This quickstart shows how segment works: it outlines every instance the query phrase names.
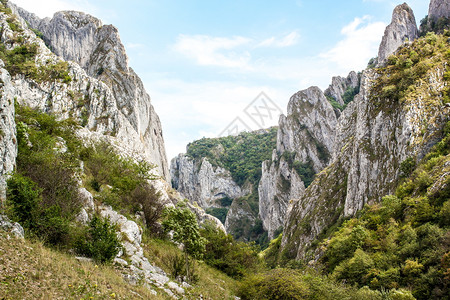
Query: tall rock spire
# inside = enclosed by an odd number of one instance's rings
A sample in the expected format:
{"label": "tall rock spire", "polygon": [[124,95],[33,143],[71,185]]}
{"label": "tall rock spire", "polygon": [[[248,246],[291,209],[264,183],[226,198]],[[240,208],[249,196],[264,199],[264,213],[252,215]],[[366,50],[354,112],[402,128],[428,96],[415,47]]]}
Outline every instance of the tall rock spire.
{"label": "tall rock spire", "polygon": [[378,63],[382,65],[391,54],[392,54],[407,40],[411,41],[416,39],[419,35],[414,14],[411,8],[405,3],[402,3],[404,4],[399,5],[394,9],[391,23],[386,27],[382,41],[379,48],[378,55]]}

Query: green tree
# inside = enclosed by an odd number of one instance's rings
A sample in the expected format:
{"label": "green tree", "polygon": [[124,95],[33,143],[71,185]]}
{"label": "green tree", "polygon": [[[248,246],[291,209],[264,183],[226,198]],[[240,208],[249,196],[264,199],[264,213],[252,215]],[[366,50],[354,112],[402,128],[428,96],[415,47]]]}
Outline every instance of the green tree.
{"label": "green tree", "polygon": [[185,257],[186,274],[187,278],[191,278],[193,271],[191,275],[189,268],[189,256],[199,260],[204,255],[206,240],[201,236],[197,220],[194,214],[187,206],[185,202],[179,202],[176,207],[169,207],[165,209],[164,216],[163,227],[166,232],[172,232],[173,236],[172,238],[174,242],[182,244]]}
{"label": "green tree", "polygon": [[85,230],[82,235],[80,235],[75,244],[77,252],[92,258],[96,261],[101,263],[110,262],[119,252],[121,248],[120,242],[116,232],[116,226],[110,223],[109,219],[104,219],[97,215],[94,215],[89,225]]}

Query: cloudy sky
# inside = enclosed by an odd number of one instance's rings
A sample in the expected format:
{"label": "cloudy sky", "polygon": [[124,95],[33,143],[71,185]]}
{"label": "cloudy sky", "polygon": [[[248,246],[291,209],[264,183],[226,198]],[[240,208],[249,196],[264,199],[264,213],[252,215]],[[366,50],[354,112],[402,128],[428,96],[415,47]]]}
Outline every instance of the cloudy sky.
{"label": "cloudy sky", "polygon": [[[169,159],[184,151],[187,143],[203,137],[215,137],[223,134],[225,129],[234,128],[255,130],[262,126],[276,125],[278,120],[278,109],[285,113],[290,96],[296,92],[314,85],[325,90],[334,75],[346,76],[351,70],[359,71],[365,68],[370,58],[375,57],[385,28],[390,21],[393,8],[404,1],[378,0],[321,1],[305,0],[265,1],[249,0],[245,1],[235,0],[224,1],[216,0],[127,0],[10,0],[41,17],[50,17],[58,10],[79,10],[100,18],[104,24],[112,24],[118,28],[129,57],[130,65],[142,79],[162,122],[167,153]],[[407,2],[414,11],[418,23],[427,13],[429,0],[411,0]],[[252,116],[251,110],[265,105],[272,108],[267,111],[264,125]]]}

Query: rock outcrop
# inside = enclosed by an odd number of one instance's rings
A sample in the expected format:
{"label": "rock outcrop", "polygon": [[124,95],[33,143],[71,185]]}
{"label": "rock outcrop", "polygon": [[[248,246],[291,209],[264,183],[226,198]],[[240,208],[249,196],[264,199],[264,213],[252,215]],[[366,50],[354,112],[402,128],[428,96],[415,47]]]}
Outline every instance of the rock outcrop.
{"label": "rock outcrop", "polygon": [[428,14],[428,21],[429,23],[433,22],[437,22],[440,18],[450,18],[450,2],[446,0],[431,0],[430,2]]}
{"label": "rock outcrop", "polygon": [[16,222],[12,222],[7,216],[0,214],[0,230],[2,230],[12,234],[16,237],[19,238],[24,238],[24,230],[22,226],[18,223]]}
{"label": "rock outcrop", "polygon": [[[432,95],[440,95],[444,86],[442,73],[445,68],[441,63],[430,71],[417,89],[412,99],[401,103],[388,99],[380,99],[373,95],[372,86],[378,75],[375,70],[366,70],[363,74],[360,93],[344,111],[339,119],[336,131],[334,152],[330,164],[316,176],[314,181],[300,198],[295,200],[286,220],[282,243],[282,247],[294,258],[313,258],[310,246],[318,235],[343,216],[352,216],[366,204],[381,200],[382,196],[392,193],[398,181],[400,163],[408,157],[422,158],[438,139],[443,125],[448,119],[450,109],[439,100],[435,101]],[[421,120],[429,120],[425,126]]]}
{"label": "rock outcrop", "polygon": [[246,195],[250,192],[243,189],[237,184],[233,180],[229,171],[220,167],[215,167],[209,162],[207,158],[202,158],[199,162],[193,159],[184,154],[181,154],[171,161],[171,174],[173,186],[181,195],[193,203],[197,202],[199,206],[203,208],[216,207],[222,207],[219,200],[226,197],[233,199]]}
{"label": "rock outcrop", "polygon": [[327,97],[331,97],[335,99],[342,107],[345,103],[343,97],[346,91],[350,88],[354,89],[359,88],[360,80],[359,76],[355,71],[351,71],[348,76],[344,78],[340,76],[336,76],[332,77],[332,82],[329,86],[324,92]]}
{"label": "rock outcrop", "polygon": [[335,112],[323,93],[318,87],[312,87],[292,95],[288,105],[287,116],[280,116],[277,140],[277,147],[272,156],[272,161],[263,162],[262,178],[259,185],[259,212],[264,228],[269,231],[269,237],[273,239],[273,233],[282,226],[288,209],[289,201],[302,195],[305,187],[297,171],[294,166],[307,166],[314,172],[319,172],[327,165],[334,147],[334,132],[337,124]]}
{"label": "rock outcrop", "polygon": [[3,206],[3,202],[6,197],[6,180],[9,173],[13,171],[17,154],[16,124],[14,118],[15,114],[14,103],[14,99],[15,89],[11,82],[11,78],[7,70],[3,68],[5,64],[0,59],[0,207]]}
{"label": "rock outcrop", "polygon": [[[149,96],[146,92],[142,82],[133,70],[128,65],[128,59],[117,29],[111,25],[103,25],[100,20],[81,12],[67,11],[55,13],[52,19],[46,18],[41,20],[35,16],[9,3],[9,6],[29,23],[31,27],[40,31],[43,35],[44,40],[54,53],[66,60],[75,62],[85,70],[87,76],[97,79],[106,86],[100,89],[87,84],[85,79],[84,90],[89,90],[107,98],[108,106],[116,114],[116,118],[113,122],[117,144],[135,156],[138,156],[156,165],[160,175],[170,182],[170,177],[162,133],[162,129],[159,118],[153,107]],[[101,111],[98,106],[96,110],[88,109],[86,114]],[[83,89],[70,87],[74,91],[83,94]]]}
{"label": "rock outcrop", "polygon": [[263,228],[268,231],[269,240],[275,238],[274,233],[282,228],[286,216],[288,211],[290,200],[299,198],[303,193],[305,188],[304,184],[297,171],[286,161],[284,157],[278,157],[276,150],[274,150],[272,160],[263,162],[262,167],[262,177],[260,181],[258,189],[259,199],[259,215],[263,223]]}
{"label": "rock outcrop", "polygon": [[392,54],[402,45],[407,41],[412,41],[416,39],[419,35],[414,14],[411,8],[405,3],[400,5],[399,5],[394,9],[391,23],[387,27],[385,31],[379,48],[378,55],[378,65],[384,64],[388,57]]}

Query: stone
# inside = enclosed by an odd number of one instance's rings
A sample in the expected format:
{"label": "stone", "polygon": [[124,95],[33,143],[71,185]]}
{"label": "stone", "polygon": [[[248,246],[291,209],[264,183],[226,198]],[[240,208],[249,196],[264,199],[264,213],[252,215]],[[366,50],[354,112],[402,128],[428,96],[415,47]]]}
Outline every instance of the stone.
{"label": "stone", "polygon": [[181,195],[192,203],[196,201],[201,208],[218,207],[222,207],[218,201],[222,198],[227,197],[234,199],[246,195],[250,191],[242,190],[240,186],[234,182],[229,171],[220,167],[213,167],[207,158],[203,158],[198,162],[184,154],[180,154],[171,161],[171,175],[175,188]]}
{"label": "stone", "polygon": [[0,207],[3,207],[6,196],[6,181],[10,173],[14,170],[17,153],[17,147],[16,126],[14,118],[15,114],[14,102],[15,88],[11,80],[10,74],[8,72],[4,67],[4,62],[0,60],[0,80],[2,83],[0,86]]}
{"label": "stone", "polygon": [[435,22],[440,18],[450,18],[450,2],[447,0],[431,0],[430,3],[428,13],[428,19],[429,25],[431,22]]}
{"label": "stone", "polygon": [[[128,59],[117,29],[111,25],[103,25],[100,20],[82,12],[69,11],[57,12],[51,19],[47,18],[41,20],[37,17],[11,3],[7,4],[19,17],[24,25],[26,20],[32,27],[43,33],[45,42],[49,45],[54,53],[66,60],[76,62],[86,74],[71,74],[75,78],[87,76],[97,80],[105,85],[100,88],[90,80],[88,86],[86,80],[82,80],[80,87],[71,85],[71,90],[85,94],[87,90],[92,90],[96,95],[90,95],[91,101],[87,114],[88,118],[87,127],[91,130],[95,128],[97,132],[113,132],[116,146],[121,150],[156,165],[159,174],[169,182],[170,178],[160,120],[152,105],[151,100],[145,89],[141,80],[128,64]],[[55,96],[56,101],[71,99],[66,95],[61,97]],[[39,95],[34,89],[33,94],[43,100],[49,96]],[[96,105],[98,100],[109,103]],[[52,110],[57,110],[58,106],[52,106]],[[99,113],[104,115],[99,119]],[[31,98],[28,102],[35,101]],[[74,111],[66,108],[67,111]],[[41,105],[45,105],[45,100]]]}
{"label": "stone", "polygon": [[414,14],[411,8],[405,3],[403,3],[395,8],[392,15],[392,20],[390,24],[386,27],[379,49],[378,54],[378,65],[383,65],[386,61],[389,56],[393,54],[398,48],[404,44],[407,40],[411,42],[419,37],[419,33],[418,31]]}
{"label": "stone", "polygon": [[336,76],[332,77],[332,82],[329,86],[324,92],[325,96],[331,97],[335,99],[340,105],[345,105],[344,101],[343,96],[348,88],[359,88],[360,81],[360,77],[355,71],[351,71],[348,76],[344,78],[340,76]]}
{"label": "stone", "polygon": [[118,265],[126,267],[124,266],[128,266],[128,262],[123,259],[119,258],[120,257],[115,257],[117,258],[114,258],[113,262]]}
{"label": "stone", "polygon": [[[289,102],[286,116],[280,116],[277,138],[277,148],[273,151],[272,160],[263,162],[262,169],[262,177],[258,187],[259,201],[259,215],[263,223],[264,229],[268,230],[269,238],[274,238],[275,231],[282,228],[290,207],[291,200],[299,198],[304,192],[305,186],[293,165],[294,161],[311,164],[315,172],[320,172],[329,162],[334,146],[335,129],[337,125],[337,119],[333,108],[321,90],[317,87],[312,87],[298,92],[292,96]],[[353,75],[349,75],[350,81],[355,81],[349,84],[357,84]],[[291,164],[282,156],[285,154],[291,157]]]}
{"label": "stone", "polygon": [[185,292],[185,290],[176,283],[172,281],[167,284],[167,285],[170,289],[179,295],[183,295]]}
{"label": "stone", "polygon": [[17,222],[13,222],[5,215],[0,214],[0,229],[13,234],[15,237],[20,238],[24,238],[24,230],[22,226],[18,223]]}

